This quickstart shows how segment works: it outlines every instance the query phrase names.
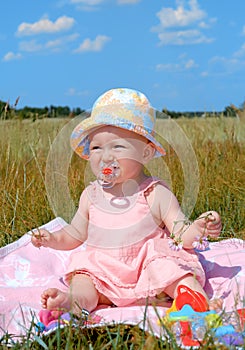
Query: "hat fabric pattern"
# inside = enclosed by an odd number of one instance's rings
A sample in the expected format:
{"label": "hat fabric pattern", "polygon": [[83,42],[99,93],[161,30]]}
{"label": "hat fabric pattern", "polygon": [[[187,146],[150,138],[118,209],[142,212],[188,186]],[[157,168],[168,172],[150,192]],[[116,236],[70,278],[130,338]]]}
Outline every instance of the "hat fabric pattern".
{"label": "hat fabric pattern", "polygon": [[87,159],[89,158],[89,147],[90,143],[89,138],[90,133],[103,126],[108,125],[122,128],[136,133],[148,139],[154,146],[156,150],[154,157],[164,156],[166,152],[162,146],[155,138],[156,111],[150,104],[148,100],[144,94],[138,91],[126,88],[119,88],[115,89],[111,89],[100,96],[95,102],[92,108],[91,116],[85,119],[76,126],[71,136],[71,146],[76,153],[82,158]]}

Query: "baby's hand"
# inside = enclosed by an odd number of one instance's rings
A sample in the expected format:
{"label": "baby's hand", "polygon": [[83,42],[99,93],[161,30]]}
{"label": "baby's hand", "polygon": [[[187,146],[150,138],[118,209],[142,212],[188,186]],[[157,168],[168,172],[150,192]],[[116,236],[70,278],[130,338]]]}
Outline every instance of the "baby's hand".
{"label": "baby's hand", "polygon": [[199,216],[199,218],[195,221],[196,223],[199,227],[201,231],[202,235],[207,236],[213,237],[214,238],[218,237],[221,231],[222,225],[220,216],[217,212],[213,211],[208,211],[210,212],[206,212]]}
{"label": "baby's hand", "polygon": [[31,241],[34,246],[38,248],[42,247],[40,246],[47,247],[49,246],[49,242],[51,238],[51,233],[48,231],[44,229],[37,229],[39,230],[35,230],[32,234]]}

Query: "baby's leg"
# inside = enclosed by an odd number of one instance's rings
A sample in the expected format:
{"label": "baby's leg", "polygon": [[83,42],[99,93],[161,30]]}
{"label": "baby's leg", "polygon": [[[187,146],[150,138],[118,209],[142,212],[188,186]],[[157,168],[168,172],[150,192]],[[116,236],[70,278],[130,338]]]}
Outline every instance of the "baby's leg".
{"label": "baby's leg", "polygon": [[77,274],[73,276],[70,287],[69,292],[64,292],[56,288],[50,288],[44,291],[41,298],[42,307],[46,309],[53,310],[58,310],[71,311],[76,314],[81,314],[81,310],[84,308],[90,311],[94,310],[98,304],[99,298],[99,294],[94,285],[93,282],[89,276],[81,274]]}
{"label": "baby's leg", "polygon": [[188,287],[194,291],[196,291],[203,295],[206,299],[208,303],[210,309],[218,310],[222,308],[222,299],[215,299],[210,301],[207,295],[198,281],[193,275],[189,274],[176,281],[171,285],[167,287],[164,291],[165,292],[172,298],[175,299],[177,296],[177,289],[179,285],[184,285]]}

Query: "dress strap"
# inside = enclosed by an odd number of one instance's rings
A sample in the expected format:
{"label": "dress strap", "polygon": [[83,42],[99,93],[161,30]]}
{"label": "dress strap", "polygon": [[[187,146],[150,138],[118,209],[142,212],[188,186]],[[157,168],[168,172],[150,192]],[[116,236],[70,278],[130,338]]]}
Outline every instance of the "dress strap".
{"label": "dress strap", "polygon": [[160,179],[156,177],[150,177],[141,185],[143,185],[142,192],[145,198],[146,197],[148,196],[150,192],[152,192],[155,186],[155,185],[160,184],[166,188],[169,189],[169,187],[165,181]]}

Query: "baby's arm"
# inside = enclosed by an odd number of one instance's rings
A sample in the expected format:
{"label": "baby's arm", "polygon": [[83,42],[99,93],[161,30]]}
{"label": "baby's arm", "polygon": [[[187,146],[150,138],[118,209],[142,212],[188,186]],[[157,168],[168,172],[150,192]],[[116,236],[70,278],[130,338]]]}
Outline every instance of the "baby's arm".
{"label": "baby's arm", "polygon": [[181,209],[177,199],[171,191],[167,188],[159,184],[155,188],[155,200],[158,205],[160,218],[164,223],[171,234],[176,238],[181,240],[184,248],[188,249],[193,248],[193,242],[198,239],[202,237],[206,237],[209,235],[213,237],[217,237],[220,233],[221,229],[221,222],[219,214],[214,211],[211,211],[204,213],[197,218],[194,222],[190,223],[188,219],[185,216]]}
{"label": "baby's arm", "polygon": [[196,219],[192,222],[187,223],[177,234],[181,239],[183,243],[183,247],[188,249],[189,248],[193,248],[193,241],[200,241],[201,244],[202,239],[209,236],[214,238],[218,237],[221,231],[222,226],[220,217],[217,212],[211,210],[202,214]]}
{"label": "baby's arm", "polygon": [[78,239],[71,235],[71,225],[68,225],[63,228],[59,230],[52,233],[45,229],[42,229],[34,230],[31,240],[33,245],[38,248],[42,247],[47,247],[58,250],[70,250],[75,248],[79,246],[82,242]]}
{"label": "baby's arm", "polygon": [[31,240],[33,245],[38,248],[42,246],[52,248],[58,250],[70,250],[75,248],[82,244],[87,238],[88,214],[88,210],[89,206],[88,197],[85,190],[80,197],[79,207],[75,215],[70,224],[55,232],[51,233],[45,229],[38,229],[34,230]]}

